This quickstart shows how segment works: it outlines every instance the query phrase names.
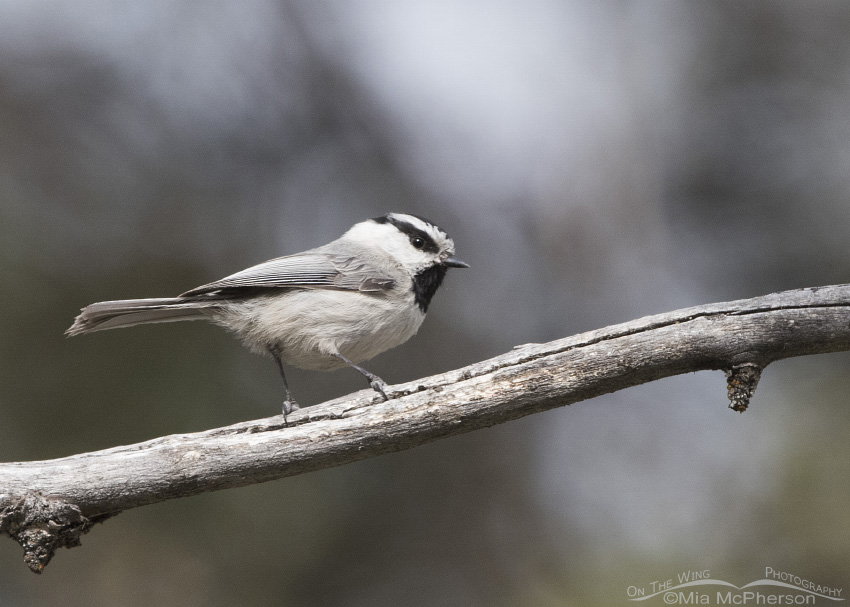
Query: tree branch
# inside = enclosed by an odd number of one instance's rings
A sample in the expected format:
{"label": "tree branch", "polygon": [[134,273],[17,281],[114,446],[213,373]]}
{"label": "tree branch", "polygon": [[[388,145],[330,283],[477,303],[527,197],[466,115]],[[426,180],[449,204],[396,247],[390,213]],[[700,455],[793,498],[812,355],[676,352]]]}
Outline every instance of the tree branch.
{"label": "tree branch", "polygon": [[26,562],[33,571],[40,573],[58,547],[78,545],[80,536],[94,524],[129,508],[220,489],[253,484],[356,461],[500,423],[669,376],[701,370],[722,369],[727,372],[729,397],[734,410],[745,410],[764,367],[776,359],[850,349],[850,284],[795,290],[749,299],[690,308],[648,317],[547,343],[522,345],[505,354],[455,371],[388,388],[389,402],[379,402],[371,389],[291,413],[288,428],[279,416],[196,433],[168,436],[141,443],[47,461],[0,464],[0,529],[23,545]]}

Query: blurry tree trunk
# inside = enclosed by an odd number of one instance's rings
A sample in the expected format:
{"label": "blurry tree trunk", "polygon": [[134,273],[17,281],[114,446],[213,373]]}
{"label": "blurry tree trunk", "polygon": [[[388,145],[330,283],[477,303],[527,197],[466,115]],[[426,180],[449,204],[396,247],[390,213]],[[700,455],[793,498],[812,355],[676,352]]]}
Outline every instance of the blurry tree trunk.
{"label": "blurry tree trunk", "polygon": [[447,373],[388,388],[389,401],[380,403],[371,389],[291,413],[288,426],[280,416],[192,434],[166,436],[142,443],[48,461],[0,464],[0,530],[22,543],[29,568],[39,573],[60,546],[75,546],[92,525],[129,508],[208,491],[257,483],[356,461],[500,423],[668,376],[702,370],[725,370],[731,409],[745,411],[764,367],[776,359],[850,349],[850,284],[790,291],[745,300],[701,306],[652,316],[543,344],[526,344],[498,357]]}

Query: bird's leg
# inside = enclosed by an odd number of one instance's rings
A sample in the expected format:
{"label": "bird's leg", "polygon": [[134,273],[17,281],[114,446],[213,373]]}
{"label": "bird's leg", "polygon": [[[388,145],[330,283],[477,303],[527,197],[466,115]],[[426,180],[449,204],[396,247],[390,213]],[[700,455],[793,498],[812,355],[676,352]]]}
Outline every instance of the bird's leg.
{"label": "bird's leg", "polygon": [[385,401],[389,400],[385,392],[386,383],[382,379],[354,363],[344,356],[336,352],[334,355],[365,376],[369,381],[371,387],[382,396]]}
{"label": "bird's leg", "polygon": [[278,350],[274,348],[269,348],[269,351],[275,360],[284,385],[285,393],[285,400],[283,404],[282,412],[284,417],[284,421],[286,422],[286,415],[301,408],[296,401],[292,398]]}

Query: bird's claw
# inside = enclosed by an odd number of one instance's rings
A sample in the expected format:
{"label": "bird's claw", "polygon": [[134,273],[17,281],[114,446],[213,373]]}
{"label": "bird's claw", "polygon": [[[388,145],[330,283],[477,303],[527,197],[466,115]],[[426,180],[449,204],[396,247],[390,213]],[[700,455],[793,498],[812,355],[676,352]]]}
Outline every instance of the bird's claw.
{"label": "bird's claw", "polygon": [[288,424],[287,416],[291,413],[300,409],[300,405],[293,399],[288,399],[283,402],[282,410],[282,414],[284,418],[284,423]]}
{"label": "bird's claw", "polygon": [[283,402],[283,411],[284,415],[288,415],[288,414],[298,410],[302,407],[298,404],[295,400],[289,399]]}
{"label": "bird's claw", "polygon": [[389,400],[385,392],[386,384],[384,381],[376,377],[370,381],[370,386],[383,397],[384,401],[388,401]]}

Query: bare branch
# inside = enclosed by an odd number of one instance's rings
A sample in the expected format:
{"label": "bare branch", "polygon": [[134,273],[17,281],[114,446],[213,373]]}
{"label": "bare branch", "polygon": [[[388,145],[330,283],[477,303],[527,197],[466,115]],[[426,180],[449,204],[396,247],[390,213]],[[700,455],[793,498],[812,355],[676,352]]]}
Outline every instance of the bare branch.
{"label": "bare branch", "polygon": [[277,479],[405,449],[448,436],[463,433],[676,374],[711,369],[726,370],[732,409],[744,411],[766,364],[782,358],[850,349],[850,284],[790,291],[744,300],[696,307],[644,318],[544,344],[527,344],[503,355],[453,371],[389,388],[389,402],[378,402],[371,389],[292,413],[286,428],[280,416],[197,433],[167,436],[141,443],[47,461],[0,464],[0,530],[22,543],[29,568],[39,573],[59,546],[74,546],[93,524],[127,509],[164,500]]}

